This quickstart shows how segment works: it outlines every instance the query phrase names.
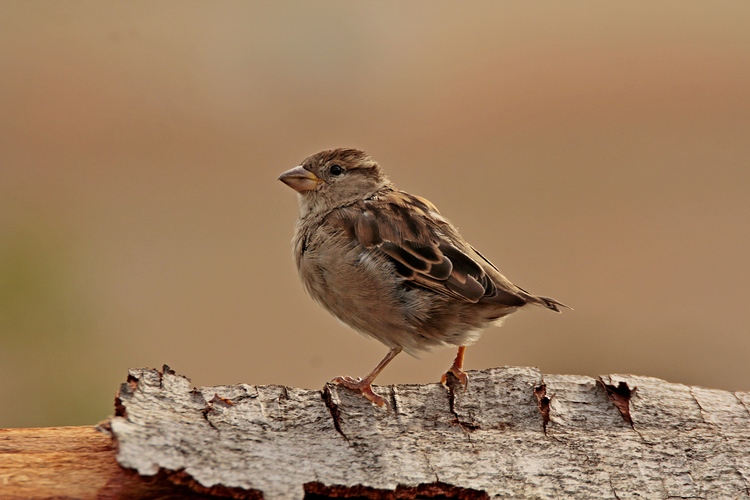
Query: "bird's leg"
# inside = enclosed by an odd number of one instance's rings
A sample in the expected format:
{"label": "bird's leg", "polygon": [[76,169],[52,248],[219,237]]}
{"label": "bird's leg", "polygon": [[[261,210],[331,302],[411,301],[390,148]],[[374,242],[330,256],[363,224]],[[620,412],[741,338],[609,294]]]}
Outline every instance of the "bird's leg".
{"label": "bird's leg", "polygon": [[396,355],[400,353],[402,349],[399,347],[394,347],[388,353],[371,372],[364,379],[345,376],[343,377],[336,377],[332,382],[343,386],[349,389],[361,392],[367,399],[381,407],[386,405],[386,399],[375,393],[372,389],[371,385],[374,380],[385,367]]}
{"label": "bird's leg", "polygon": [[463,385],[465,391],[468,384],[468,376],[462,369],[466,347],[461,345],[458,349],[457,354],[452,365],[447,372],[442,375],[441,380],[441,384],[447,385],[448,377],[449,372]]}

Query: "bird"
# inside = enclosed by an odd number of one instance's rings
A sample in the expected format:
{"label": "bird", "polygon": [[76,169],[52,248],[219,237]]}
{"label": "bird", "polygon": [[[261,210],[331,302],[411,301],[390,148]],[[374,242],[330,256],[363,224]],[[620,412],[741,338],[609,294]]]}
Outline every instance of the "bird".
{"label": "bird", "polygon": [[447,385],[451,375],[465,388],[469,382],[463,366],[466,347],[477,341],[484,329],[501,323],[510,314],[527,305],[537,305],[559,313],[561,307],[570,308],[552,298],[532,294],[508,280],[492,263],[462,237],[454,225],[442,216],[434,204],[422,197],[397,189],[385,174],[379,164],[363,151],[351,148],[338,148],[319,152],[308,157],[299,165],[282,173],[277,179],[298,192],[299,214],[292,241],[293,254],[302,284],[312,298],[335,317],[355,330],[384,344],[390,351],[365,378],[344,376],[334,378],[332,382],[357,392],[380,407],[387,405],[386,399],[372,390],[372,382],[402,350],[414,356],[438,346],[458,347],[454,362],[440,380]]}

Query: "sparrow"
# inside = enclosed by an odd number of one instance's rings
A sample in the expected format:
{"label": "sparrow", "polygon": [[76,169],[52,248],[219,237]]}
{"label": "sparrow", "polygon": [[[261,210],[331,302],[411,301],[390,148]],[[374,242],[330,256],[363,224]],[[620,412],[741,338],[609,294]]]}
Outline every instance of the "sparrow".
{"label": "sparrow", "polygon": [[454,362],[440,380],[445,384],[451,374],[466,388],[468,377],[462,369],[466,347],[477,341],[483,329],[500,324],[506,316],[527,305],[538,305],[559,313],[564,304],[552,298],[534,295],[509,281],[496,267],[462,237],[454,226],[426,199],[397,189],[369,155],[357,149],[340,148],[320,152],[309,157],[299,165],[283,173],[278,179],[296,191],[299,199],[299,216],[292,241],[294,257],[303,286],[312,298],[337,318],[355,330],[386,345],[390,351],[365,378],[337,377],[332,382],[361,393],[377,406],[384,406],[387,400],[373,391],[371,384],[389,362],[402,351],[414,355],[437,346],[454,346],[458,348]]}

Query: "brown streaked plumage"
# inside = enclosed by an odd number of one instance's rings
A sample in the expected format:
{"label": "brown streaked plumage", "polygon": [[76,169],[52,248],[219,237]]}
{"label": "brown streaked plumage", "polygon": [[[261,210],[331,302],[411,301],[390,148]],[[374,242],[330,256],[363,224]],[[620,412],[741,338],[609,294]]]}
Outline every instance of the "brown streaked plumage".
{"label": "brown streaked plumage", "polygon": [[391,351],[366,378],[337,377],[334,381],[364,394],[369,399],[382,407],[386,401],[371,390],[371,382],[402,349],[413,355],[436,346],[455,346],[459,348],[455,361],[442,380],[450,373],[466,386],[468,378],[462,370],[465,347],[476,341],[484,328],[501,323],[505,316],[528,304],[540,305],[557,312],[563,304],[553,299],[531,294],[510,282],[495,266],[463,239],[455,228],[428,200],[396,189],[369,155],[356,149],[334,149],[312,155],[299,166],[282,174],[278,179],[299,192],[300,214],[293,240],[294,255],[302,282],[311,297],[339,319],[356,330],[385,344]]}

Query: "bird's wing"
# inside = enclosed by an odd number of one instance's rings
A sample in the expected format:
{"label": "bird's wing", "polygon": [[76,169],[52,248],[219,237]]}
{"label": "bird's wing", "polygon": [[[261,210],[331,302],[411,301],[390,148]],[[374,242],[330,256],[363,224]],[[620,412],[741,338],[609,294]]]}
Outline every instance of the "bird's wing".
{"label": "bird's wing", "polygon": [[367,250],[381,252],[393,262],[396,271],[408,286],[420,287],[447,296],[468,302],[490,302],[511,307],[524,305],[526,301],[523,292],[505,278],[483,257],[464,241],[450,223],[440,215],[436,208],[426,199],[399,191],[389,191],[383,194],[337,210],[332,214],[338,224]]}

